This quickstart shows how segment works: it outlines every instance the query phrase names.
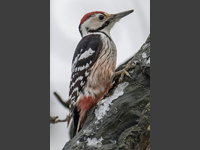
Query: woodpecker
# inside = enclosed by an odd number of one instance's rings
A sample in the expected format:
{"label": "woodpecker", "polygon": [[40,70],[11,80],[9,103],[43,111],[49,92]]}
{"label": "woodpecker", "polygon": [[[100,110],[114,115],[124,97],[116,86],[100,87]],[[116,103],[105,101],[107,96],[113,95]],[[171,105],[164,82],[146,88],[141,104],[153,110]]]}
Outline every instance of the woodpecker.
{"label": "woodpecker", "polygon": [[74,136],[81,129],[84,123],[86,116],[87,111],[97,104],[98,100],[99,102],[112,86],[112,81],[115,76],[122,73],[129,74],[124,70],[115,72],[117,56],[117,49],[115,44],[110,35],[110,31],[113,26],[117,22],[122,18],[127,15],[133,12],[133,10],[130,10],[115,14],[109,14],[105,12],[101,11],[96,11],[88,13],[84,15],[80,22],[79,29],[82,38],[77,47],[76,48],[72,61],[71,72],[70,89],[69,96],[70,102],[69,106],[70,112],[67,118],[68,126],[73,115],[74,119]]}

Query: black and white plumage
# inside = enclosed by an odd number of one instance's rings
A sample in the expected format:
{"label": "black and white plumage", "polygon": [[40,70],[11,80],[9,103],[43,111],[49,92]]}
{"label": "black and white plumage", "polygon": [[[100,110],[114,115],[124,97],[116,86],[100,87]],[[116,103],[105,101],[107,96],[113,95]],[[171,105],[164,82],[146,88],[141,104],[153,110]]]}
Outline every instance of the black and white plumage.
{"label": "black and white plumage", "polygon": [[116,63],[117,55],[117,50],[115,44],[112,39],[110,35],[110,30],[118,20],[134,11],[132,10],[128,11],[116,14],[110,14],[100,11],[92,12],[87,14],[82,18],[79,26],[79,30],[83,38],[79,43],[75,51],[74,56],[72,62],[72,67],[71,72],[72,72],[70,84],[70,90],[69,94],[70,102],[69,109],[70,107],[70,113],[68,116],[68,125],[72,117],[74,114],[74,135],[78,132],[83,125],[85,120],[87,111],[99,102],[102,98],[108,91],[112,86],[112,80],[115,74]]}
{"label": "black and white plumage", "polygon": [[82,91],[87,81],[87,78],[90,74],[90,69],[96,61],[98,59],[102,46],[102,42],[100,42],[100,35],[93,35],[92,33],[92,35],[84,37],[79,43],[75,51],[74,56],[72,62],[72,67],[71,72],[72,72],[70,84],[70,92],[69,92],[71,103],[70,108],[73,109],[74,109],[73,102],[76,102],[78,97]]}

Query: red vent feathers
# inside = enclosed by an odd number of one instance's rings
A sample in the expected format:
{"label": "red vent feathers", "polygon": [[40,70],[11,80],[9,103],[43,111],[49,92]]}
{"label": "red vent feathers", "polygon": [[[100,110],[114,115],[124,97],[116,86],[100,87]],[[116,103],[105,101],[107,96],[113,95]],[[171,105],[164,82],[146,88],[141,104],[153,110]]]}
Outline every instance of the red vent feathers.
{"label": "red vent feathers", "polygon": [[102,11],[95,11],[93,12],[92,12],[85,14],[81,20],[80,25],[84,22],[94,14],[100,13],[104,14],[104,12]]}

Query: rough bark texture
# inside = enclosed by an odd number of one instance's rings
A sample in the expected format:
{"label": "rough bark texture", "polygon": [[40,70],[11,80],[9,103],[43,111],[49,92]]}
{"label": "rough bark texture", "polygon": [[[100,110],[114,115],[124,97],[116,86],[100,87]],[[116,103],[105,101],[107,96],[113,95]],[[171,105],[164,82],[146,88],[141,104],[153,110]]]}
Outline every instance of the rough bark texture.
{"label": "rough bark texture", "polygon": [[[124,94],[116,99],[112,101],[112,105],[109,105],[110,109],[102,119],[97,122],[97,118],[95,116],[95,111],[100,105],[100,104],[96,106],[87,113],[88,116],[82,129],[77,135],[68,142],[64,146],[63,150],[96,150],[94,149],[103,150],[120,150],[118,149],[127,150],[150,150],[150,62],[150,43],[150,34],[146,42],[142,46],[140,50],[131,58],[122,65],[117,68],[118,71],[124,67],[130,59],[137,59],[141,63],[138,63],[129,70],[132,79],[126,76],[122,82],[127,82],[129,83],[124,90]],[[118,77],[114,79],[115,83],[113,87],[106,96],[110,96],[118,85]]]}

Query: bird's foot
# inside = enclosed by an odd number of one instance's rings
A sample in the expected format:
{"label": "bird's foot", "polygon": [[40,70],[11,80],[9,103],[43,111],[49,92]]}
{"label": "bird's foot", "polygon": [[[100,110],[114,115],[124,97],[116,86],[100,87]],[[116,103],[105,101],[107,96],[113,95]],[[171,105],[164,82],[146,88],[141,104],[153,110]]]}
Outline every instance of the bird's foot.
{"label": "bird's foot", "polygon": [[124,75],[126,75],[131,78],[132,78],[128,72],[127,73],[126,69],[123,69],[121,70],[115,73],[117,74],[115,74],[116,76],[120,75],[120,77],[118,81],[119,83],[123,81],[124,77]]}
{"label": "bird's foot", "polygon": [[132,78],[128,72],[129,69],[136,65],[137,61],[138,62],[140,61],[136,60],[131,59],[126,65],[125,68],[119,71],[115,72],[114,77],[120,75],[121,75],[118,81],[119,83],[123,81],[124,77],[124,75],[126,75],[131,78]]}

